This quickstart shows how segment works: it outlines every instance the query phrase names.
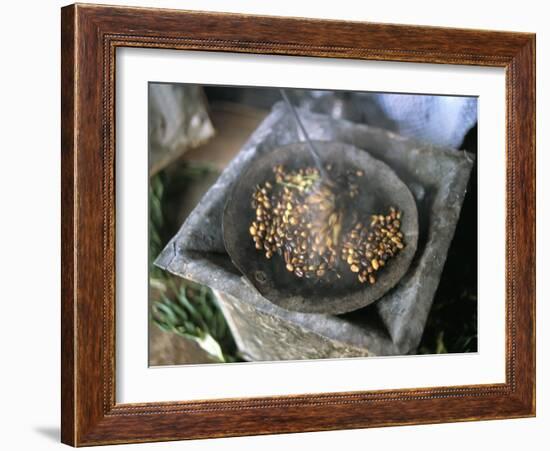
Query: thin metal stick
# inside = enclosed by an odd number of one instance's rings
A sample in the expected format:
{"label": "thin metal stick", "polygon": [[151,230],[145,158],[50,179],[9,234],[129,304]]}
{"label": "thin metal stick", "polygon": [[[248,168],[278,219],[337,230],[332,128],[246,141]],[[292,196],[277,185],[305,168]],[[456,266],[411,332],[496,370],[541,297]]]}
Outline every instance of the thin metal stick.
{"label": "thin metal stick", "polygon": [[305,138],[308,145],[308,148],[313,159],[315,164],[319,170],[323,178],[328,179],[328,175],[326,172],[321,159],[317,150],[310,139],[308,134],[293,104],[291,103],[285,90],[281,88],[280,92],[285,102],[292,113],[295,121],[298,127],[301,131]]}

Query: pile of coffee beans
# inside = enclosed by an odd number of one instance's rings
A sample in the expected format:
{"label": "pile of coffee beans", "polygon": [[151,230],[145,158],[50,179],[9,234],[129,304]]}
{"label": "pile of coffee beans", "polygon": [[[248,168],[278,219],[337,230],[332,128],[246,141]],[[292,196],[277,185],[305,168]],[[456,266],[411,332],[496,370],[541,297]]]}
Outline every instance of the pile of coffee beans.
{"label": "pile of coffee beans", "polygon": [[[343,233],[343,213],[340,209],[333,186],[323,180],[316,168],[309,167],[287,172],[281,165],[274,168],[274,181],[268,181],[255,187],[251,205],[256,215],[248,229],[257,250],[263,252],[266,258],[270,259],[275,255],[282,257],[286,270],[292,273],[298,278],[312,278],[341,277],[337,269],[340,259],[344,261],[350,271],[357,274],[358,282],[374,284],[376,280],[375,273],[383,268],[388,260],[395,256],[405,246],[400,228],[401,212],[391,206],[387,215],[373,215],[369,227],[358,221],[352,226],[347,233]],[[351,199],[358,194],[358,188],[355,182],[347,184],[348,194]],[[353,175],[353,180],[364,175],[362,171],[356,171]]]}
{"label": "pile of coffee beans", "polygon": [[362,283],[369,282],[372,286],[376,281],[376,273],[384,267],[389,260],[397,255],[405,246],[403,239],[403,234],[400,230],[402,213],[391,206],[387,215],[372,215],[370,224],[367,228],[360,222],[356,222],[351,231],[346,234],[341,252],[341,257],[349,266],[350,271],[357,274],[358,280]]}

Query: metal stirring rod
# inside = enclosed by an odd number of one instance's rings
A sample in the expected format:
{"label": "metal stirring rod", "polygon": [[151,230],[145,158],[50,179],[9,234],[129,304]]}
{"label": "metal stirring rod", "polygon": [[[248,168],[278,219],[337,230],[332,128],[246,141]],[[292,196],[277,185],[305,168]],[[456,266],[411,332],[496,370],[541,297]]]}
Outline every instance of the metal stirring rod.
{"label": "metal stirring rod", "polygon": [[319,170],[321,175],[325,180],[329,180],[328,175],[322,163],[321,159],[317,150],[310,139],[308,134],[293,104],[291,103],[285,90],[281,88],[280,93],[291,112],[298,127],[301,131],[305,138],[308,145],[309,151],[313,159],[315,164]]}

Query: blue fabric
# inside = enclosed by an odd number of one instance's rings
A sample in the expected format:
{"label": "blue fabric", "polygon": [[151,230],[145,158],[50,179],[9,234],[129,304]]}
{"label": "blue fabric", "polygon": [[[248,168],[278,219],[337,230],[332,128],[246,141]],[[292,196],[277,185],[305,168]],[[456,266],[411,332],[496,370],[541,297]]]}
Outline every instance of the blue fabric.
{"label": "blue fabric", "polygon": [[317,112],[329,115],[338,119],[344,119],[359,123],[363,123],[392,131],[404,136],[418,139],[433,145],[458,149],[467,133],[477,122],[477,98],[473,97],[397,94],[359,93],[326,91],[309,91],[304,97],[301,105]]}
{"label": "blue fabric", "polygon": [[466,134],[477,121],[477,98],[467,97],[383,94],[373,94],[371,99],[378,104],[381,110],[395,125],[395,131],[404,136],[414,137],[438,146],[445,146],[456,148],[461,144]]}

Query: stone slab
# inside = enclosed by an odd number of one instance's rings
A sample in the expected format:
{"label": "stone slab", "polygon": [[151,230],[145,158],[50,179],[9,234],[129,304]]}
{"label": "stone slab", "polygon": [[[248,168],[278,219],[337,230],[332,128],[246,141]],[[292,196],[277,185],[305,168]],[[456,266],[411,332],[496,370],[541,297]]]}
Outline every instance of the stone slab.
{"label": "stone slab", "polygon": [[316,358],[350,357],[348,350],[358,348],[357,355],[393,355],[414,353],[421,337],[458,219],[473,162],[473,156],[462,151],[431,146],[384,130],[301,110],[300,115],[312,139],[348,143],[365,150],[391,167],[408,186],[416,200],[419,217],[419,238],[417,251],[408,271],[397,285],[371,306],[345,315],[332,315],[291,312],[275,306],[260,295],[234,267],[225,251],[221,227],[223,208],[235,182],[252,160],[276,148],[301,140],[282,104],[277,104],[210,189],[157,259],[157,265],[177,275],[209,286],[221,293],[220,302],[243,354],[257,360]]}

